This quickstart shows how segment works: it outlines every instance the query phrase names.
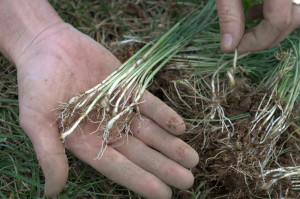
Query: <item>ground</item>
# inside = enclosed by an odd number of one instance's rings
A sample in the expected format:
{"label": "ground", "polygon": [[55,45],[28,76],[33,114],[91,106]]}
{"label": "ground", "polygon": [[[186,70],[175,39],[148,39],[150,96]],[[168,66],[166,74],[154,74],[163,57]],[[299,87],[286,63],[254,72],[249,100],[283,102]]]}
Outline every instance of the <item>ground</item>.
{"label": "ground", "polygon": [[[257,166],[251,163],[265,159],[259,155],[273,140],[267,140],[263,146],[256,142],[264,135],[263,131],[257,131],[249,138],[249,127],[266,92],[259,90],[255,76],[247,73],[263,74],[280,61],[273,55],[282,48],[277,47],[262,54],[254,54],[238,62],[242,69],[236,72],[235,86],[230,85],[227,79],[220,78],[220,85],[224,87],[224,92],[218,92],[217,103],[223,107],[225,114],[234,124],[234,132],[229,122],[225,120],[228,131],[221,128],[220,122],[217,118],[206,123],[201,120],[209,113],[206,109],[210,103],[214,105],[213,101],[204,102],[197,97],[201,96],[195,88],[201,87],[205,97],[210,98],[209,86],[204,82],[211,82],[211,76],[201,76],[205,66],[200,70],[191,63],[180,63],[174,59],[158,74],[149,90],[173,108],[184,118],[187,125],[187,133],[181,137],[197,150],[200,156],[200,162],[192,171],[195,176],[195,183],[191,189],[182,191],[174,189],[174,198],[257,198],[278,198],[287,194],[282,190],[290,190],[292,186],[291,181],[284,179],[274,184],[269,191],[263,190]],[[169,29],[174,23],[198,4],[203,4],[196,1],[166,1],[158,0],[129,2],[124,0],[112,1],[64,1],[52,0],[51,2],[62,18],[106,47],[122,62],[127,60],[147,42]],[[16,69],[1,55],[0,60],[0,176],[0,197],[5,198],[37,198],[42,197],[44,179],[34,153],[31,143],[19,126],[18,119],[18,111]],[[69,154],[70,172],[66,188],[58,198],[141,198],[138,195],[106,179],[91,168]],[[282,167],[300,164],[298,145],[297,124],[294,129],[289,127],[285,134],[276,142],[277,160],[269,162],[267,169],[278,168],[279,163]],[[219,51],[218,28],[216,24],[204,34],[206,39],[194,54],[198,53],[207,58],[207,70],[216,70],[209,63],[217,63],[221,58],[225,60],[232,59],[233,55],[224,55]],[[288,191],[287,196],[291,198],[298,198],[298,191]],[[295,115],[291,118],[297,118],[300,110],[295,110]],[[134,42],[120,43],[120,41],[138,40]],[[258,69],[251,68],[255,60]]]}

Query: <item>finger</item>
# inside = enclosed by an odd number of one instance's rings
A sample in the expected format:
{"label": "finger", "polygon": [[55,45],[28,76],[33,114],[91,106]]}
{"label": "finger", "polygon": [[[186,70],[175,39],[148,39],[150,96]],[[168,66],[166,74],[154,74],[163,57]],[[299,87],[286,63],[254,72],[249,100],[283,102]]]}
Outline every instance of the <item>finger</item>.
{"label": "finger", "polygon": [[256,4],[252,6],[251,7],[248,11],[246,15],[249,20],[253,20],[263,18],[263,4]]}
{"label": "finger", "polygon": [[161,152],[176,162],[183,166],[187,168],[192,168],[197,165],[199,161],[199,157],[197,152],[190,146],[182,140],[170,134],[163,129],[150,119],[144,118],[143,116],[142,120],[138,119],[139,118],[134,119],[132,123],[131,122],[131,127],[133,135],[149,146]]}
{"label": "finger", "polygon": [[217,9],[219,18],[219,21],[221,33],[221,50],[225,52],[230,52],[234,50],[238,45],[244,33],[245,23],[244,17],[244,13],[241,0],[216,0]]}
{"label": "finger", "polygon": [[102,141],[100,137],[98,137],[94,134],[88,135],[84,135],[77,132],[77,134],[71,134],[66,138],[66,142],[68,149],[73,154],[81,160],[85,162],[94,168],[99,172],[111,180],[147,198],[159,199],[170,198],[172,194],[171,190],[168,186],[155,176],[144,170],[129,160],[123,155],[114,149],[112,147],[108,146],[100,160],[95,158],[97,157],[101,147]]}
{"label": "finger", "polygon": [[283,39],[286,35],[286,30],[290,27],[291,23],[292,4],[292,0],[281,1],[283,0],[265,0],[263,9],[264,15],[264,20],[253,30],[248,31],[244,35],[238,47],[239,54],[242,54],[248,52],[257,51],[270,48],[276,44],[278,40]]}
{"label": "finger", "polygon": [[279,43],[283,40],[292,32],[296,29],[300,27],[300,6],[298,5],[293,5],[292,8],[291,21],[292,21],[290,26],[283,31],[283,33],[274,41],[272,45],[274,46]]}
{"label": "finger", "polygon": [[300,5],[293,5],[292,8],[292,28],[296,29],[296,28],[300,27]]}
{"label": "finger", "polygon": [[32,142],[40,165],[44,174],[45,178],[45,196],[53,197],[60,193],[63,189],[66,183],[68,175],[68,170],[69,170],[67,158],[65,154],[64,148],[59,136],[56,125],[51,126],[51,122],[50,122],[43,116],[31,109],[29,109],[23,106],[20,106],[20,121],[22,129],[24,130]]}
{"label": "finger", "polygon": [[169,107],[159,99],[147,91],[145,91],[139,102],[143,102],[139,105],[139,107],[141,114],[153,120],[154,121],[164,129],[173,134],[178,135],[183,134],[185,130],[185,126],[184,122],[180,116],[172,109]]}
{"label": "finger", "polygon": [[133,136],[129,135],[126,143],[115,147],[115,149],[126,156],[127,158],[140,167],[153,174],[159,178],[167,184],[180,189],[186,189],[190,188],[193,184],[194,180],[193,174],[188,170],[176,163],[160,153],[150,148],[142,142]]}
{"label": "finger", "polygon": [[273,45],[275,45],[277,44],[286,38],[291,32],[300,27],[300,6],[298,5],[293,5],[292,8],[291,17],[292,15],[291,19],[292,17],[291,21],[292,21],[290,26],[287,28],[285,30],[275,41]]}

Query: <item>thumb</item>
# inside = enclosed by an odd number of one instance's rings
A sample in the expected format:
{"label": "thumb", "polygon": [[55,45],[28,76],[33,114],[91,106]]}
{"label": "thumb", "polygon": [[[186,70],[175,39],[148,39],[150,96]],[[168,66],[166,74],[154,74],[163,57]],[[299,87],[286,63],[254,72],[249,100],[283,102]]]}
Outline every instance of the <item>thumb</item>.
{"label": "thumb", "polygon": [[244,33],[245,25],[245,19],[241,0],[215,0],[216,2],[218,12],[220,28],[221,32],[221,50],[225,52],[230,52],[234,50],[238,45]]}
{"label": "thumb", "polygon": [[54,123],[52,126],[50,121],[46,119],[46,117],[39,113],[31,109],[24,107],[20,107],[20,123],[22,128],[26,133],[32,142],[40,165],[44,174],[45,178],[45,196],[53,197],[59,194],[63,189],[66,183],[68,175],[68,163],[67,159],[62,142],[60,141],[59,136],[58,129]]}

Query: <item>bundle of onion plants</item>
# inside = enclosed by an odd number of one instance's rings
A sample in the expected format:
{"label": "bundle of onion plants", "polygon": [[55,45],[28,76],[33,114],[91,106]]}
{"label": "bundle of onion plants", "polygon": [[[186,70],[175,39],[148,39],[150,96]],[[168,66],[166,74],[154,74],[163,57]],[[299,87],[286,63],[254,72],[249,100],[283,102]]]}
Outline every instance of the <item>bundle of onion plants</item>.
{"label": "bundle of onion plants", "polygon": [[[198,166],[201,175],[208,176],[200,179],[209,183],[211,179],[221,182],[230,176],[238,181],[231,181],[232,185],[230,189],[233,194],[238,194],[243,189],[255,190],[255,194],[265,194],[274,193],[270,188],[281,179],[291,177],[294,190],[299,182],[300,167],[293,165],[285,166],[292,162],[300,164],[300,160],[288,157],[289,163],[279,157],[291,149],[286,144],[286,137],[290,138],[299,131],[300,98],[299,37],[290,37],[293,41],[286,40],[280,45],[268,50],[254,53],[249,53],[238,57],[237,54],[224,54],[218,51],[220,45],[218,40],[219,36],[218,24],[213,23],[193,40],[193,44],[185,48],[178,54],[173,57],[170,64],[162,71],[175,77],[170,83],[159,83],[166,98],[173,107],[183,116],[188,128],[184,139],[188,141],[200,154],[203,163]],[[274,165],[280,165],[283,167],[274,169]],[[258,188],[267,190],[265,192],[259,191]],[[252,186],[247,185],[249,179]],[[276,191],[282,191],[278,186]],[[244,186],[239,182],[245,182]],[[239,184],[238,188],[235,184]]]}
{"label": "bundle of onion plants", "polygon": [[[94,132],[99,132],[104,140],[99,157],[100,158],[104,151],[107,143],[113,139],[118,139],[122,136],[121,131],[124,131],[126,136],[130,131],[130,123],[134,116],[139,116],[139,110],[138,106],[140,102],[140,98],[147,87],[152,81],[155,75],[172,57],[191,42],[194,36],[200,33],[209,24],[212,19],[212,14],[215,9],[214,1],[210,0],[205,6],[200,9],[196,9],[178,22],[167,32],[146,45],[139,51],[99,84],[83,93],[70,99],[68,103],[62,104],[59,108],[61,111],[59,118],[61,122],[62,131],[61,138],[64,139],[69,135],[86,119],[88,119],[90,114],[96,112],[98,120],[98,129]],[[111,138],[111,131],[116,128],[121,129],[118,137]],[[117,126],[117,121],[123,117],[122,127]]]}

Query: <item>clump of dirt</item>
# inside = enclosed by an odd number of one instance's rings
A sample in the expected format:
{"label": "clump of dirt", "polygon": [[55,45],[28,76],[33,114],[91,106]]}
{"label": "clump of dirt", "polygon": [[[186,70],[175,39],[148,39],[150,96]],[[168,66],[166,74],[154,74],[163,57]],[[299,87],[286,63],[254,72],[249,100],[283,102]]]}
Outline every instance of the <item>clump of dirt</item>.
{"label": "clump of dirt", "polygon": [[[253,84],[245,78],[236,78],[234,87],[227,83],[227,79],[220,80],[220,87],[225,89],[221,92],[217,93],[217,100],[215,102],[207,100],[211,98],[211,93],[208,86],[202,88],[202,95],[194,87],[193,80],[193,72],[178,70],[170,70],[166,69],[159,73],[149,90],[164,101],[170,106],[179,112],[184,118],[187,125],[187,133],[181,137],[198,151],[200,158],[199,164],[193,171],[195,178],[194,186],[192,190],[196,190],[199,185],[204,182],[203,193],[206,191],[209,197],[236,198],[247,198],[258,197],[277,198],[284,197],[295,198],[299,197],[299,193],[295,190],[291,178],[283,178],[273,183],[269,183],[275,178],[265,174],[268,171],[283,167],[290,167],[300,165],[299,140],[297,136],[292,134],[288,130],[284,132],[276,132],[277,137],[273,136],[267,136],[266,133],[271,127],[261,121],[255,126],[255,120],[263,107],[267,105],[268,92],[255,89],[256,85]],[[218,105],[224,110],[224,115],[231,120],[232,124],[225,119],[223,124],[217,116],[210,120],[205,120],[210,108]],[[190,198],[193,192],[179,192],[175,190],[175,196],[178,198]],[[279,103],[277,97],[273,98],[268,102],[274,104]],[[277,109],[274,116],[279,117],[281,112]],[[205,81],[210,82],[211,80],[208,76]],[[288,125],[292,118],[285,123]]]}
{"label": "clump of dirt", "polygon": [[126,44],[128,45],[123,45],[113,51],[113,53],[121,63],[124,63],[125,62],[137,52],[140,48],[138,45],[130,44]]}

